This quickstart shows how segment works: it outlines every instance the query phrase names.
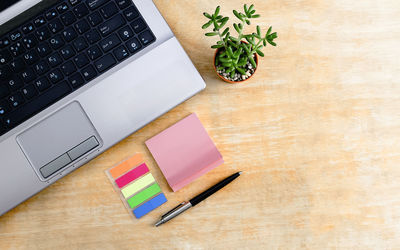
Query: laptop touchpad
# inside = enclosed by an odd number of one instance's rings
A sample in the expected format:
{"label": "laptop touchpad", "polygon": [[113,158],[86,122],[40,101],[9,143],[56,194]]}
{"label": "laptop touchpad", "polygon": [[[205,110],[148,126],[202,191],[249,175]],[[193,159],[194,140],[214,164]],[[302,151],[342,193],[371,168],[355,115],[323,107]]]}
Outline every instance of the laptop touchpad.
{"label": "laptop touchpad", "polygon": [[26,156],[39,177],[43,180],[56,174],[72,164],[83,156],[89,153],[100,146],[100,137],[81,106],[78,102],[73,102],[59,111],[30,128],[17,137],[17,141]]}

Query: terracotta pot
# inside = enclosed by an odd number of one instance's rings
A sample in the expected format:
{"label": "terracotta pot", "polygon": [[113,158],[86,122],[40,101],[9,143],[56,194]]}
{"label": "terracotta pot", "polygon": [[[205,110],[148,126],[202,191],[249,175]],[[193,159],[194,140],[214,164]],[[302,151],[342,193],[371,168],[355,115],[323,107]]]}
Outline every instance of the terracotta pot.
{"label": "terracotta pot", "polygon": [[255,52],[255,59],[254,57],[257,66],[254,71],[247,79],[239,81],[232,81],[227,79],[223,76],[218,73],[217,70],[215,63],[217,54],[221,51],[221,48],[217,49],[214,55],[213,63],[215,72],[216,72],[219,77],[224,81],[230,83],[241,83],[246,81],[253,77],[254,73],[255,74],[258,67],[258,56]]}

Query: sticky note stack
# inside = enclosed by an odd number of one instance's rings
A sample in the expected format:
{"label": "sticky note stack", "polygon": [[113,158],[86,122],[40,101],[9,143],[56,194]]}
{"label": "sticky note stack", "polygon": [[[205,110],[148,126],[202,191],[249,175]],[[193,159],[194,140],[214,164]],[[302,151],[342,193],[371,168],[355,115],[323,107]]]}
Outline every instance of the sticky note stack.
{"label": "sticky note stack", "polygon": [[167,201],[159,186],[150,172],[147,166],[144,162],[141,154],[137,154],[132,157],[120,163],[105,172],[112,182],[115,188],[121,195],[121,199],[129,210],[132,210],[136,218],[140,218],[161,205]]}

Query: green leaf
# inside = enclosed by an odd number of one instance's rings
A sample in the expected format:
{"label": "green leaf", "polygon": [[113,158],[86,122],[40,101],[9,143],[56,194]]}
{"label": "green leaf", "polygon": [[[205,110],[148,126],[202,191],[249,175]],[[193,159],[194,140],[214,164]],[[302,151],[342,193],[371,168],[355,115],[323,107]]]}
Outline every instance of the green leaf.
{"label": "green leaf", "polygon": [[240,40],[234,37],[230,36],[229,39],[235,42],[238,42]]}
{"label": "green leaf", "polygon": [[244,4],[244,11],[247,15],[248,11],[247,4]]}
{"label": "green leaf", "polygon": [[209,32],[204,34],[206,35],[204,36],[215,36],[219,34],[216,32]]}
{"label": "green leaf", "polygon": [[230,40],[228,40],[228,44],[233,47],[236,48],[238,48],[238,45],[234,43]]}
{"label": "green leaf", "polygon": [[223,45],[212,45],[211,48],[216,49],[224,47]]}
{"label": "green leaf", "polygon": [[235,10],[233,10],[234,15],[239,19],[242,21],[243,21],[243,19],[241,15]]}
{"label": "green leaf", "polygon": [[240,57],[238,56],[241,55],[243,51],[243,48],[240,48],[236,50],[234,54],[234,57],[236,58]]}
{"label": "green leaf", "polygon": [[247,18],[245,21],[247,25],[250,25],[251,23]]}
{"label": "green leaf", "polygon": [[219,14],[220,10],[220,6],[217,6],[214,14],[216,16]]}
{"label": "green leaf", "polygon": [[235,75],[235,71],[232,71],[230,75],[232,79]]}
{"label": "green leaf", "polygon": [[250,10],[250,15],[253,15],[256,11],[257,10],[252,10],[251,12]]}
{"label": "green leaf", "polygon": [[237,66],[241,66],[239,67],[246,65],[247,63],[247,59],[248,58],[245,57],[241,58],[237,64]]}
{"label": "green leaf", "polygon": [[263,45],[266,46],[267,46],[267,43],[265,39],[263,41]]}
{"label": "green leaf", "polygon": [[257,30],[257,34],[260,38],[261,36],[261,29],[259,25],[258,24],[256,28]]}
{"label": "green leaf", "polygon": [[251,51],[249,47],[251,45],[248,45],[244,43],[243,44],[242,42],[241,47],[245,49],[246,52],[249,56],[251,53]]}
{"label": "green leaf", "polygon": [[257,65],[252,55],[251,55],[248,57],[250,62],[255,69],[257,67]]}
{"label": "green leaf", "polygon": [[232,62],[232,59],[224,57],[221,57],[219,58],[221,62],[225,63],[228,62]]}
{"label": "green leaf", "polygon": [[225,17],[221,19],[221,22],[219,27],[222,27],[226,24],[229,19],[229,17]]}
{"label": "green leaf", "polygon": [[273,46],[276,46],[276,43],[272,41],[269,41],[267,42]]}
{"label": "green leaf", "polygon": [[252,3],[248,10],[251,11],[253,11],[254,7],[254,3],[253,5]]}
{"label": "green leaf", "polygon": [[261,50],[257,49],[256,51],[258,55],[261,55],[259,56],[264,57],[264,54]]}
{"label": "green leaf", "polygon": [[261,16],[259,14],[256,14],[252,15],[252,18],[259,18]]}
{"label": "green leaf", "polygon": [[236,29],[237,33],[240,33],[240,30],[237,24],[235,23],[233,24],[235,31]]}
{"label": "green leaf", "polygon": [[230,62],[224,62],[222,65],[225,67],[231,67],[232,65],[232,63]]}
{"label": "green leaf", "polygon": [[204,12],[203,15],[208,18],[210,19],[213,17],[211,15],[206,12]]}
{"label": "green leaf", "polygon": [[228,56],[232,58],[233,56],[233,52],[231,47],[228,47],[227,50],[227,54],[230,55]]}
{"label": "green leaf", "polygon": [[269,36],[273,39],[277,38],[277,33],[275,32],[273,33]]}
{"label": "green leaf", "polygon": [[239,22],[238,26],[240,30],[243,30],[243,25],[240,23]]}
{"label": "green leaf", "polygon": [[235,68],[231,67],[224,72],[228,73],[231,73]]}
{"label": "green leaf", "polygon": [[228,32],[229,31],[229,27],[228,27],[222,32],[221,36],[225,36]]}
{"label": "green leaf", "polygon": [[246,71],[243,69],[239,67],[236,67],[236,69],[240,74],[245,75],[246,75]]}
{"label": "green leaf", "polygon": [[202,29],[205,29],[209,27],[212,23],[211,19],[209,22],[205,23],[202,27]]}
{"label": "green leaf", "polygon": [[222,18],[224,16],[220,15],[219,15],[214,19],[218,20]]}

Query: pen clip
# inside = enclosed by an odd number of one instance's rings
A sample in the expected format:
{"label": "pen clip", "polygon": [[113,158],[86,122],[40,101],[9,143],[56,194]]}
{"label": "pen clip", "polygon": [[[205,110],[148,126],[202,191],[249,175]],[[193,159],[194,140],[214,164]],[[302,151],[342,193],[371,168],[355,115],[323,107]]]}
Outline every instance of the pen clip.
{"label": "pen clip", "polygon": [[180,208],[181,207],[187,203],[188,202],[183,202],[181,203],[169,211],[165,214],[161,216],[161,220],[162,219],[169,215]]}

